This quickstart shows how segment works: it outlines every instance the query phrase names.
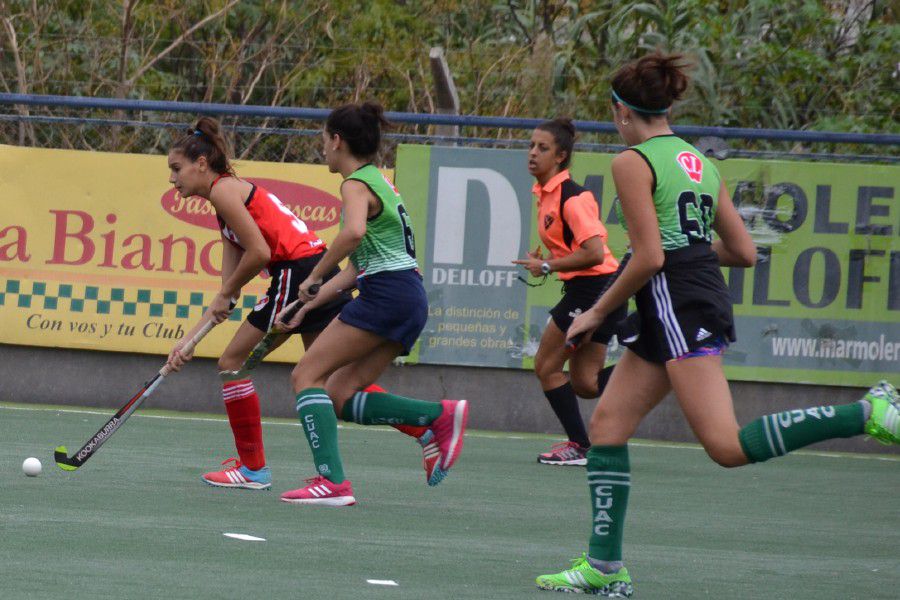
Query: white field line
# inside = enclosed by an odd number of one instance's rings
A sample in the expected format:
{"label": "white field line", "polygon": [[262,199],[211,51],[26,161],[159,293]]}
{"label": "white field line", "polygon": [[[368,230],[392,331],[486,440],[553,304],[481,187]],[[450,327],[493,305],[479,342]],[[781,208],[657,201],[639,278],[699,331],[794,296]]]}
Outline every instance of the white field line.
{"label": "white field line", "polygon": [[[846,452],[833,452],[806,450],[798,450],[790,454],[795,454],[831,458],[847,458],[863,460],[872,460],[892,462],[900,462],[900,457]],[[111,416],[111,411],[104,411],[85,409],[67,409],[48,406],[7,406],[0,404],[0,410],[36,411]],[[640,447],[679,449],[699,451],[704,451],[701,445],[689,443],[641,440],[639,441],[629,441],[629,446]],[[199,417],[168,415],[154,415],[135,413],[132,417],[169,420],[219,423],[227,421],[226,417]],[[504,439],[523,440],[528,438],[524,436],[499,432],[475,431],[467,431],[465,436],[489,439]],[[262,424],[269,426],[277,426],[300,427],[300,422],[262,420]],[[338,429],[361,430],[365,426],[338,424]],[[365,428],[371,431],[390,432],[389,428]],[[536,436],[536,440],[543,439]]]}
{"label": "white field line", "polygon": [[246,541],[265,542],[267,539],[259,537],[241,533],[223,533],[223,536],[239,540]]}

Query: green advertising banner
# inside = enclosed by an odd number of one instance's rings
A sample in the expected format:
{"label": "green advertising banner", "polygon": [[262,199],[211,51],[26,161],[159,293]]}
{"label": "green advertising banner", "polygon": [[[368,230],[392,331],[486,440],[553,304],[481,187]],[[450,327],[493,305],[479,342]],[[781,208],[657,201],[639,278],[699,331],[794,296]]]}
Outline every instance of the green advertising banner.
{"label": "green advertising banner", "polygon": [[[734,302],[738,340],[726,354],[727,375],[737,380],[865,386],[882,377],[895,379],[900,367],[900,211],[900,169],[894,166],[837,164],[731,159],[717,164],[760,250],[756,268],[724,270]],[[410,361],[432,364],[530,368],[550,310],[561,298],[560,283],[554,280],[540,287],[528,287],[517,278],[528,274],[510,263],[538,245],[536,206],[531,191],[533,181],[526,169],[526,151],[407,146],[399,147],[396,172],[398,186],[414,219],[419,259],[429,297],[430,318]],[[615,194],[609,168],[613,155],[576,152],[571,171],[574,179],[594,191],[610,235],[609,247],[620,258],[628,243],[613,209]],[[618,350],[614,341],[610,350],[613,361]]]}

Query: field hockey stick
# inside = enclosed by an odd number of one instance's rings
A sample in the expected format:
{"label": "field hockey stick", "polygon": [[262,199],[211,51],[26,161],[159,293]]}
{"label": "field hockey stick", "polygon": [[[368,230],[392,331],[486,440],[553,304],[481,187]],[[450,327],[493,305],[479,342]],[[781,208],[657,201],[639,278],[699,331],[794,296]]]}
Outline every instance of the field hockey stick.
{"label": "field hockey stick", "polygon": [[[77,452],[69,458],[66,446],[58,446],[54,453],[54,460],[61,469],[68,471],[74,471],[83,465],[124,423],[131,415],[173,370],[167,362],[125,405],[121,407],[109,421]],[[182,348],[182,353],[190,353],[194,348],[209,332],[216,324],[211,320],[205,323],[202,327]],[[230,309],[233,309],[236,303],[232,301]]]}
{"label": "field hockey stick", "polygon": [[567,340],[565,344],[567,350],[573,351],[578,348],[587,332],[582,332]]}
{"label": "field hockey stick", "polygon": [[[247,374],[259,365],[271,349],[278,338],[285,333],[276,327],[277,321],[268,331],[262,339],[253,348],[239,369],[231,371],[225,370],[219,372],[220,378],[224,381],[234,381],[246,378]],[[286,312],[284,322],[290,321],[305,303],[297,302]],[[309,295],[316,295],[321,287],[320,284],[312,284],[309,289]]]}

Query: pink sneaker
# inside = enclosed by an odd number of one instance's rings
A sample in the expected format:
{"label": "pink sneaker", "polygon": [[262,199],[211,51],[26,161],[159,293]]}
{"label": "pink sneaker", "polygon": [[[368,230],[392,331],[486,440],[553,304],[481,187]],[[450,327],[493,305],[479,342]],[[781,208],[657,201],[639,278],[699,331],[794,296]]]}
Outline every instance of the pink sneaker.
{"label": "pink sneaker", "polygon": [[348,479],[338,485],[321,476],[304,480],[308,485],[302,488],[286,492],[281,495],[281,500],[289,503],[332,506],[348,506],[356,504],[351,483]]}
{"label": "pink sneaker", "polygon": [[457,460],[463,447],[465,430],[468,417],[468,402],[464,400],[442,400],[443,413],[431,425],[431,429],[434,433],[436,442],[440,451],[441,460],[429,480],[429,485],[435,485],[446,476],[449,470]]}

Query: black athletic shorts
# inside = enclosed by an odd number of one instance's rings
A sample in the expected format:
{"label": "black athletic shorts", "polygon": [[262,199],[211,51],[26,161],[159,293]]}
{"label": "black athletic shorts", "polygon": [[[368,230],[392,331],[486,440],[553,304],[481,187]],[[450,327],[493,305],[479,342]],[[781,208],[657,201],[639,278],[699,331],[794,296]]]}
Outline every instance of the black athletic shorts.
{"label": "black athletic shorts", "polygon": [[[256,305],[246,321],[261,331],[267,332],[273,324],[278,313],[287,305],[298,298],[300,284],[305,280],[324,254],[324,253],[291,261],[275,262],[267,268],[272,280],[265,296]],[[348,290],[341,294],[337,299],[306,314],[300,325],[289,333],[302,333],[322,331],[340,312],[343,306],[353,298]],[[334,268],[323,280],[327,281],[339,273],[340,268]]]}
{"label": "black athletic shorts", "polygon": [[[561,331],[566,332],[571,324],[574,318],[591,307],[605,290],[614,283],[617,273],[607,275],[587,276],[575,277],[563,283],[563,296],[559,303],[550,310],[550,314],[553,321]],[[602,324],[592,334],[590,341],[606,345],[616,333],[617,323],[626,317],[627,306],[623,305],[608,315]]]}
{"label": "black athletic shorts", "polygon": [[711,344],[726,345],[736,341],[731,299],[716,255],[708,244],[696,244],[685,248],[665,252],[664,266],[636,295],[637,312],[633,313],[622,323],[618,336],[619,342],[647,361],[661,363],[673,360]]}

